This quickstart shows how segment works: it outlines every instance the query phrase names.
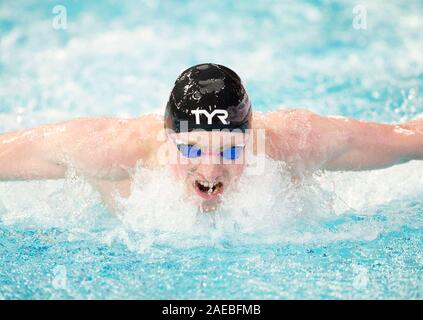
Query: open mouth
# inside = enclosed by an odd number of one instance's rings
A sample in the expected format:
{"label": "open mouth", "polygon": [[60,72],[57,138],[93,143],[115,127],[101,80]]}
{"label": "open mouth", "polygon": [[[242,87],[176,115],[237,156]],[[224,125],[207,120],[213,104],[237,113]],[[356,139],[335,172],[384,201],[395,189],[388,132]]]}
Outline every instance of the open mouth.
{"label": "open mouth", "polygon": [[200,180],[196,180],[195,183],[195,190],[198,195],[206,199],[210,199],[215,197],[223,192],[223,184],[220,182],[212,182]]}

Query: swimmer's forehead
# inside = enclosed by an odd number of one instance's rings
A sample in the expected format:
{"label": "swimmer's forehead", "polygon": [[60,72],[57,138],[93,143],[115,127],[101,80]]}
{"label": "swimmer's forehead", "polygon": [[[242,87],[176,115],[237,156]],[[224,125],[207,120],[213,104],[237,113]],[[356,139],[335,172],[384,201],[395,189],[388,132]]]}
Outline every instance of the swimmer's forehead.
{"label": "swimmer's forehead", "polygon": [[217,144],[226,146],[237,145],[244,145],[248,140],[249,134],[240,132],[216,131],[190,131],[192,132],[173,133],[169,135],[172,140],[188,144],[202,145],[207,146],[211,144]]}

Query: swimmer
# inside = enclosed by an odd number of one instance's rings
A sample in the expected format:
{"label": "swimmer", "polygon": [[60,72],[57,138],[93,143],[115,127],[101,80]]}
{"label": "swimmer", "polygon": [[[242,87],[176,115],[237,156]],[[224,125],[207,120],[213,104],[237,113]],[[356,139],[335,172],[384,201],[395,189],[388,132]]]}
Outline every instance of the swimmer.
{"label": "swimmer", "polygon": [[112,208],[116,205],[112,196],[116,191],[123,197],[129,197],[135,168],[139,164],[151,169],[163,167],[169,168],[175,178],[195,200],[203,211],[213,210],[218,206],[221,195],[232,190],[248,165],[249,155],[263,155],[286,164],[294,180],[319,170],[367,170],[383,168],[413,160],[423,160],[423,118],[400,124],[384,124],[364,121],[335,116],[320,116],[307,110],[297,109],[286,109],[263,113],[252,111],[251,102],[239,76],[233,71],[221,65],[208,63],[194,66],[184,71],[176,80],[165,109],[164,117],[156,115],[145,115],[132,119],[100,118],[80,118],[57,124],[46,125],[31,129],[0,134],[0,180],[60,179],[65,177],[67,171],[71,168],[84,177],[99,191],[106,205]]}

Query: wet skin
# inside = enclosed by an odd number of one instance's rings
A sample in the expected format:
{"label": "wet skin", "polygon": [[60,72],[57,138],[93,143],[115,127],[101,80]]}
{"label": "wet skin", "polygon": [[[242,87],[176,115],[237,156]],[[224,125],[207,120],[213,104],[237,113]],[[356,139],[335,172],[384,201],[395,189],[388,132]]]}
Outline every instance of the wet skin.
{"label": "wet skin", "polygon": [[[423,159],[423,120],[419,119],[402,124],[382,124],[338,117],[324,117],[305,110],[286,110],[263,113],[253,113],[252,132],[246,135],[241,133],[194,132],[186,136],[166,134],[163,129],[163,117],[156,115],[145,115],[135,119],[93,118],[77,119],[62,123],[42,126],[37,128],[0,134],[0,180],[56,179],[63,178],[70,167],[74,169],[99,190],[105,203],[113,209],[115,205],[112,195],[116,190],[123,197],[129,196],[132,174],[139,163],[149,168],[168,167],[177,181],[183,184],[186,190],[203,210],[211,210],[217,206],[220,195],[230,191],[244,171],[246,162],[221,162],[220,151],[232,145],[232,140],[245,142],[244,154],[257,154],[264,153],[269,157],[286,163],[293,177],[300,178],[317,170],[366,170],[382,168],[409,161]],[[175,139],[188,143],[194,142],[204,151],[200,159],[182,159],[179,151],[175,144]],[[265,141],[258,141],[259,131],[264,133]]]}

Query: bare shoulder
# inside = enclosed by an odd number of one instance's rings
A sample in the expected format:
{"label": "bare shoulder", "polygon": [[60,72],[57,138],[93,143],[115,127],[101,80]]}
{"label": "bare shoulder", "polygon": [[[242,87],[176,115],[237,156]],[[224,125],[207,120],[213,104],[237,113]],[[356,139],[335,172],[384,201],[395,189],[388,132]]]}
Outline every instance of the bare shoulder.
{"label": "bare shoulder", "polygon": [[78,119],[68,122],[65,129],[69,133],[67,136],[67,143],[73,150],[73,157],[76,163],[82,164],[82,170],[97,178],[110,179],[126,179],[132,168],[134,168],[138,161],[148,164],[152,156],[153,151],[160,142],[157,137],[163,125],[163,121],[160,116],[154,115],[146,115],[133,119],[105,118],[100,118],[92,119],[88,118]]}
{"label": "bare shoulder", "polygon": [[254,127],[264,129],[266,138],[266,153],[271,158],[284,161],[298,171],[313,171],[320,168],[327,159],[335,156],[347,146],[350,138],[347,130],[345,130],[345,123],[332,117],[324,117],[307,110],[301,109],[284,109],[266,113],[258,114]]}
{"label": "bare shoulder", "polygon": [[280,109],[275,111],[265,112],[254,112],[253,117],[253,127],[257,129],[258,128],[271,130],[276,129],[281,130],[281,124],[285,124],[282,129],[287,129],[289,130],[296,129],[299,124],[305,123],[309,122],[311,117],[316,116],[313,112],[303,109]]}
{"label": "bare shoulder", "polygon": [[111,127],[111,130],[120,133],[116,137],[116,144],[118,152],[121,154],[121,157],[117,156],[124,163],[131,167],[133,167],[140,159],[145,166],[154,166],[156,151],[163,142],[163,117],[155,114],[146,114],[134,119],[118,119],[115,125]]}
{"label": "bare shoulder", "polygon": [[158,148],[165,142],[164,129],[163,116],[155,114],[147,114],[136,119],[132,120],[131,129],[131,140],[134,141],[134,154],[138,159],[142,158],[144,165],[149,166],[156,166],[156,156]]}
{"label": "bare shoulder", "polygon": [[262,113],[254,113],[253,118],[253,129],[264,129],[266,138],[266,152],[271,158],[288,161],[295,155],[307,153],[311,151],[312,141],[311,143],[312,123],[312,118],[315,113],[302,109],[283,109],[275,111]]}

